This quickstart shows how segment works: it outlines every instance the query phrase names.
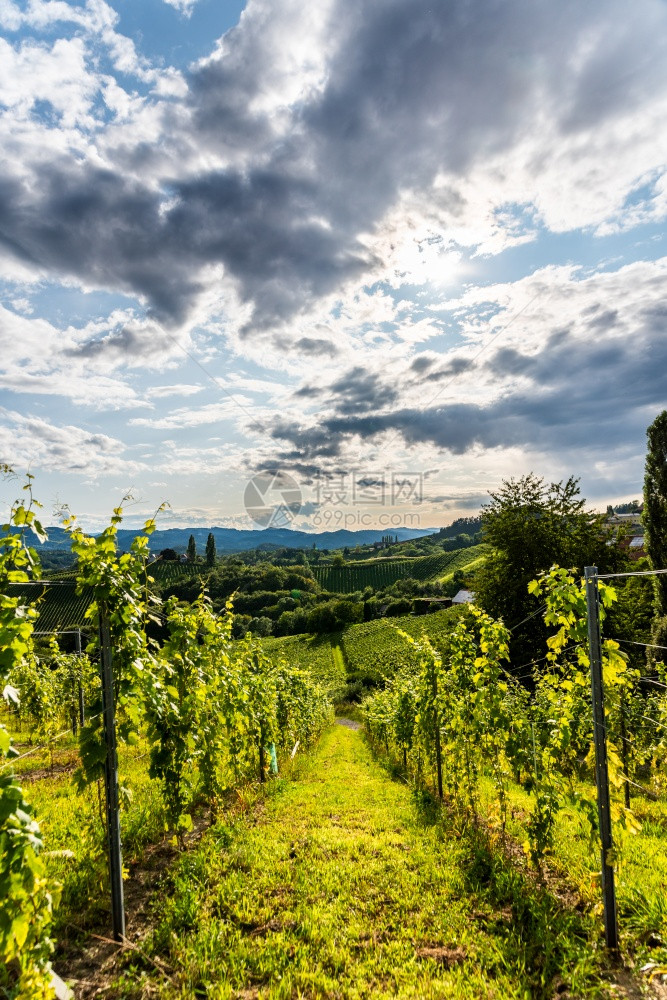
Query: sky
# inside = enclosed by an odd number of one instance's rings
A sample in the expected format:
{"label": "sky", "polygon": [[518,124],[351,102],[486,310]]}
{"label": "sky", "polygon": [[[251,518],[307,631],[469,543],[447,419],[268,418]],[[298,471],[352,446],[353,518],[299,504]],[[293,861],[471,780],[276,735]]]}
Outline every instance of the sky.
{"label": "sky", "polygon": [[[600,0],[317,0],[109,0],[0,0],[0,460],[35,476],[35,493],[48,512],[65,503],[91,528],[100,527],[126,493],[128,525],[138,523],[166,501],[159,525],[258,527],[264,499],[298,529],[436,527],[475,513],[504,479],[533,472],[552,482],[575,475],[592,507],[640,497],[647,426],[667,404],[667,2]],[[18,484],[4,482],[0,498],[11,501]]]}

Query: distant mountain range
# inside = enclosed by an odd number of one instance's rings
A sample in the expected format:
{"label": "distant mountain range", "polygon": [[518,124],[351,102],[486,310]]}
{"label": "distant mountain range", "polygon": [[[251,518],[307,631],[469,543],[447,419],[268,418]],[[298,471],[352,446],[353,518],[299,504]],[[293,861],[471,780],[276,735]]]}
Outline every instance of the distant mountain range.
{"label": "distant mountain range", "polygon": [[[404,541],[436,533],[437,529],[418,529],[396,528],[381,530],[341,530],[312,533],[281,528],[258,530],[246,530],[218,527],[208,528],[172,528],[155,531],[150,537],[150,550],[156,554],[166,547],[185,552],[190,535],[194,536],[199,554],[203,555],[209,532],[213,533],[218,554],[228,554],[262,547],[269,548],[285,547],[308,550],[314,546],[319,549],[335,549],[379,542],[388,534]],[[66,531],[57,525],[47,528],[48,540],[40,549],[62,551],[69,548],[69,537]],[[140,530],[119,529],[118,534],[118,544],[121,549],[128,549],[136,536],[142,534]]]}

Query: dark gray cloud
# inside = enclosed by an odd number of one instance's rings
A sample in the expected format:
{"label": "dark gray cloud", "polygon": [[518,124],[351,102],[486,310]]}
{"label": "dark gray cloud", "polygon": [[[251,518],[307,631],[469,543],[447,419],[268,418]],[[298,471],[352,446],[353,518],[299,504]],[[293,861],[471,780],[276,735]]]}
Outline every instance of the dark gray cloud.
{"label": "dark gray cloud", "polygon": [[356,414],[383,408],[395,402],[398,397],[397,389],[381,379],[377,373],[367,371],[360,367],[354,367],[330,385],[330,391],[335,395],[335,405],[338,412],[344,414]]}
{"label": "dark gray cloud", "polygon": [[334,358],[339,352],[337,347],[332,341],[322,338],[303,337],[295,342],[295,348],[305,355],[319,356],[326,355]]}
{"label": "dark gray cloud", "polygon": [[423,373],[431,367],[437,362],[437,357],[425,354],[420,354],[412,360],[410,367],[411,369],[419,374]]}
{"label": "dark gray cloud", "polygon": [[447,364],[423,376],[423,381],[438,382],[448,378],[452,378],[475,367],[474,363],[471,359],[463,357],[455,357],[449,360]]}
{"label": "dark gray cloud", "polygon": [[321,396],[326,391],[321,387],[305,385],[294,391],[294,396],[300,398],[316,398]]}
{"label": "dark gray cloud", "polygon": [[425,503],[434,504],[441,504],[450,509],[454,508],[459,509],[478,510],[482,504],[488,502],[489,498],[488,493],[471,493],[467,494],[443,494],[431,496],[425,495],[423,499]]}
{"label": "dark gray cloud", "polygon": [[107,359],[113,361],[126,361],[130,363],[164,356],[164,352],[173,346],[171,339],[155,327],[141,327],[127,325],[102,337],[86,341],[72,348],[68,348],[63,352],[67,357],[80,358],[84,360]]}
{"label": "dark gray cloud", "polygon": [[[270,111],[261,111],[264,88],[278,85],[269,72],[279,43],[266,24],[281,16],[281,4],[258,3],[227,38],[219,54],[188,76],[189,90],[178,115],[166,110],[161,143],[125,142],[107,168],[67,156],[34,159],[27,180],[0,182],[0,241],[11,255],[52,273],[140,296],[164,323],[185,319],[202,287],[203,268],[221,263],[244,301],[255,308],[245,333],[283,322],[374,264],[359,235],[371,231],[404,189],[428,185],[440,170],[464,176],[473,164],[510,147],[532,124],[539,109],[567,135],[612,117],[617,110],[637,107],[667,79],[664,55],[667,14],[659,0],[638,0],[631,19],[622,0],[562,1],[547,0],[455,0],[437,4],[416,0],[340,0],[332,6],[325,83],[283,112],[290,124],[280,132]],[[182,180],[157,165],[160,145],[175,155],[185,146],[227,154],[229,166]],[[144,184],[124,172],[130,163],[135,171],[144,163],[149,176]],[[453,190],[450,208],[455,213],[458,194]],[[317,353],[306,337],[301,349]]]}
{"label": "dark gray cloud", "polygon": [[[640,326],[635,335],[605,343],[593,337],[583,340],[561,330],[555,332],[536,355],[526,355],[514,349],[497,350],[484,365],[502,384],[507,375],[521,375],[528,381],[524,387],[505,392],[489,403],[444,403],[420,409],[415,407],[380,408],[362,407],[351,413],[346,400],[336,399],[336,409],[321,418],[317,428],[280,424],[273,428],[272,435],[276,441],[288,441],[293,448],[280,453],[280,461],[298,460],[313,462],[340,457],[350,439],[368,440],[390,430],[398,433],[407,446],[426,443],[455,455],[463,455],[476,446],[487,448],[525,447],[551,453],[565,452],[576,449],[602,449],[607,456],[612,449],[642,438],[645,427],[656,411],[667,407],[667,316],[652,307],[639,315]],[[382,390],[370,375],[377,400],[382,399]],[[355,369],[357,384],[364,381],[360,369]]]}

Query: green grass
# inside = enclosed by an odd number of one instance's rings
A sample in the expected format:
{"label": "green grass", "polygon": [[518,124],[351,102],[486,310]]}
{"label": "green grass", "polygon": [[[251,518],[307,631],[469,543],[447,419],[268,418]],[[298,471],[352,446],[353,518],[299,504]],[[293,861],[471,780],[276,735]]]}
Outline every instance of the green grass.
{"label": "green grass", "polygon": [[169,969],[170,982],[145,960],[129,954],[114,997],[213,997],[217,1000],[287,998],[441,998],[523,1000],[553,996],[556,975],[576,989],[576,997],[598,996],[593,963],[579,916],[561,913],[558,907],[488,858],[486,851],[465,835],[430,822],[402,783],[394,782],[374,759],[360,735],[338,726],[327,732],[313,758],[301,762],[297,780],[276,780],[262,808],[233,824],[220,823],[209,830],[196,849],[184,857],[159,888],[154,908],[154,927],[141,949]]}

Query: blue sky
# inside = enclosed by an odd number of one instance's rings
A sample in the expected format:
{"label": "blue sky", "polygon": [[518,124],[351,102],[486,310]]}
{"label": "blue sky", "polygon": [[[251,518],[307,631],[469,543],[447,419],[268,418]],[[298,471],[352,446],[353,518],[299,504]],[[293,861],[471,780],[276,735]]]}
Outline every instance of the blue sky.
{"label": "blue sky", "polygon": [[[646,427],[666,405],[667,7],[662,0],[637,0],[630,19],[621,1],[459,0],[437,5],[416,0],[324,0],[308,7],[298,0],[251,0],[248,4],[195,0],[0,0],[0,330],[3,370],[0,421],[3,460],[36,476],[36,491],[48,509],[65,502],[91,527],[101,525],[121,496],[131,491],[130,521],[139,521],[165,499],[171,504],[162,524],[252,526],[243,504],[244,485],[260,471],[279,469],[298,481],[304,501],[298,528],[438,526],[475,511],[502,479],[533,471],[550,480],[579,475],[584,495],[597,507],[641,494]],[[377,502],[367,501],[358,481],[380,483]],[[397,483],[420,483],[406,496]]]}

